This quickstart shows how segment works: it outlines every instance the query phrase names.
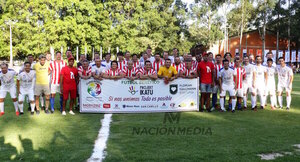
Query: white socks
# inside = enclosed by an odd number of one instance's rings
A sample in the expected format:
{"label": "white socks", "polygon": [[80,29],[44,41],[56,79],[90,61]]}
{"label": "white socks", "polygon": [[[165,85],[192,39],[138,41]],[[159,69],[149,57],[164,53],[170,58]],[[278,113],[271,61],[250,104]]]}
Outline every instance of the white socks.
{"label": "white socks", "polygon": [[17,102],[13,102],[15,109],[16,112],[18,112],[18,102],[16,101]]}
{"label": "white socks", "polygon": [[225,110],[224,105],[224,98],[221,98],[220,96],[220,102],[221,110]]}
{"label": "white socks", "polygon": [[245,96],[243,97],[244,107],[247,107],[247,97]]}
{"label": "white socks", "polygon": [[19,104],[19,108],[20,112],[23,112],[23,103],[21,104]]}
{"label": "white socks", "polygon": [[272,106],[276,106],[276,97],[277,96],[273,95],[271,97],[270,95],[271,105]]}
{"label": "white socks", "polygon": [[286,96],[287,106],[289,108],[290,108],[291,100],[291,96]]}
{"label": "white socks", "polygon": [[0,112],[4,112],[4,102],[0,102]]}
{"label": "white socks", "polygon": [[278,99],[279,105],[282,109],[282,96],[278,96]]}
{"label": "white socks", "polygon": [[253,109],[256,105],[256,96],[251,95],[251,103]]}
{"label": "white socks", "polygon": [[235,110],[237,99],[235,98],[236,99],[232,99],[232,110]]}
{"label": "white socks", "polygon": [[43,108],[44,106],[44,97],[42,96],[40,96],[40,103]]}
{"label": "white socks", "polygon": [[31,112],[34,112],[35,107],[35,103],[30,103],[31,107]]}

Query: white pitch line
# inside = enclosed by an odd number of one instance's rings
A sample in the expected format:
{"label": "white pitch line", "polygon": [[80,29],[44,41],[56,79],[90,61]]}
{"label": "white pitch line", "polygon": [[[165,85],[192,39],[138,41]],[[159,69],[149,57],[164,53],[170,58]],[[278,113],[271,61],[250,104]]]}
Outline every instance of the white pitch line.
{"label": "white pitch line", "polygon": [[112,114],[105,114],[103,119],[101,121],[101,128],[99,131],[99,133],[97,139],[96,139],[92,155],[91,156],[87,161],[88,162],[101,162],[105,157],[104,151],[106,148],[106,143],[108,139],[109,135],[110,126]]}

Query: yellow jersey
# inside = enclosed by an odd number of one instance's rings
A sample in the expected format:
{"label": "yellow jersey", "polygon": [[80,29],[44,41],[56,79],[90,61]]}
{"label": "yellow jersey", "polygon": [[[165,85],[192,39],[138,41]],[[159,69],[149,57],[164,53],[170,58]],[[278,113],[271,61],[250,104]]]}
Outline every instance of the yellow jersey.
{"label": "yellow jersey", "polygon": [[48,71],[49,69],[49,63],[45,63],[44,65],[41,65],[39,61],[38,63],[35,64],[33,68],[36,72],[36,84],[41,85],[49,85]]}
{"label": "yellow jersey", "polygon": [[161,76],[162,76],[170,78],[174,76],[175,74],[176,76],[178,72],[177,71],[173,66],[171,66],[168,68],[165,67],[167,66],[162,66],[159,68],[158,75]]}

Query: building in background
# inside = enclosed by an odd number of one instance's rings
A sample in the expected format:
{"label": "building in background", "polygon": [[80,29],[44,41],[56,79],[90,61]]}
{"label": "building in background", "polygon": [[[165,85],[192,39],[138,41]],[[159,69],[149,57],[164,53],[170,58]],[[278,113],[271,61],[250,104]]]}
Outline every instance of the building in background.
{"label": "building in background", "polygon": [[[276,61],[278,57],[285,57],[286,62],[288,62],[295,63],[300,62],[299,52],[300,54],[300,47],[296,47],[295,43],[291,42],[290,53],[288,50],[288,40],[285,38],[280,38],[279,41],[279,50],[278,52],[279,56],[278,56],[276,51],[277,47],[276,42],[276,33],[268,30],[266,31],[265,42],[265,54],[270,51],[274,54],[274,59],[276,56]],[[243,35],[241,46],[241,51],[240,55],[242,58],[243,54],[245,54],[250,55],[248,54],[253,54],[254,56],[258,55],[262,55],[262,51],[263,43],[259,30],[251,30],[253,31],[245,32]],[[238,36],[231,36],[228,40],[228,50],[230,53],[234,55],[239,54],[239,47],[240,37]],[[226,44],[225,40],[221,40],[217,42],[208,50],[216,54],[220,54],[225,55],[223,54],[228,51],[226,49],[224,53],[224,48]]]}

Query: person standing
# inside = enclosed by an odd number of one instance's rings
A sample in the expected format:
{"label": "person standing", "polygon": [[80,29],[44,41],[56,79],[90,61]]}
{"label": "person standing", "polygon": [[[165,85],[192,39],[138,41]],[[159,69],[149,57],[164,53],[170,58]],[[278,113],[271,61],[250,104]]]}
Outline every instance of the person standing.
{"label": "person standing", "polygon": [[75,114],[72,110],[76,99],[76,95],[78,79],[78,72],[77,68],[73,67],[74,62],[74,58],[73,57],[69,57],[71,58],[68,58],[68,66],[63,67],[61,71],[60,82],[60,88],[61,92],[63,95],[63,104],[62,115],[66,116],[66,103],[69,98],[69,94],[70,96],[70,101],[69,112],[71,115],[75,115]]}
{"label": "person standing", "polygon": [[283,106],[282,103],[282,95],[284,89],[286,92],[286,101],[287,105],[286,110],[288,110],[290,109],[291,99],[291,95],[293,78],[294,78],[292,69],[286,65],[285,61],[283,57],[280,57],[278,60],[280,65],[277,70],[278,74],[278,88],[277,86],[278,94],[278,100],[280,108],[281,110]]}
{"label": "person standing", "polygon": [[46,104],[45,113],[48,114],[50,113],[48,109],[49,108],[50,92],[49,81],[48,76],[50,73],[49,68],[49,64],[45,64],[46,58],[44,55],[40,55],[39,58],[40,61],[34,65],[34,70],[36,71],[36,75],[35,92],[35,99],[36,113],[38,116],[40,112],[39,105],[39,100],[41,95],[44,94],[46,98]]}
{"label": "person standing", "polygon": [[55,113],[54,112],[55,96],[57,92],[58,93],[60,94],[60,109],[62,109],[63,99],[62,93],[61,95],[60,92],[60,77],[61,69],[66,66],[67,66],[66,61],[65,63],[62,59],[61,61],[61,52],[56,52],[56,59],[50,63],[50,67],[49,67],[51,74],[51,84],[50,88],[51,94],[50,101],[51,113]]}
{"label": "person standing", "polygon": [[18,105],[16,93],[16,87],[15,83],[14,78],[17,74],[13,69],[8,69],[8,65],[6,63],[2,63],[1,65],[0,80],[0,85],[1,83],[0,90],[0,116],[4,115],[4,101],[6,97],[7,93],[9,93],[13,102],[15,110],[17,116],[19,116]]}
{"label": "person standing", "polygon": [[276,96],[275,79],[275,74],[277,73],[276,68],[271,64],[273,64],[273,60],[269,58],[267,61],[267,72],[268,78],[266,90],[266,98],[265,105],[267,102],[267,96],[270,95],[271,107],[272,110],[275,110],[276,102]]}
{"label": "person standing", "polygon": [[203,112],[204,110],[203,106],[205,102],[206,104],[206,108],[208,112],[211,112],[210,105],[210,95],[212,92],[212,87],[213,87],[215,83],[213,79],[214,75],[214,67],[213,63],[208,61],[208,57],[207,53],[204,53],[203,58],[204,60],[198,64],[197,71],[198,75],[200,78],[201,99],[200,106],[200,112]]}

